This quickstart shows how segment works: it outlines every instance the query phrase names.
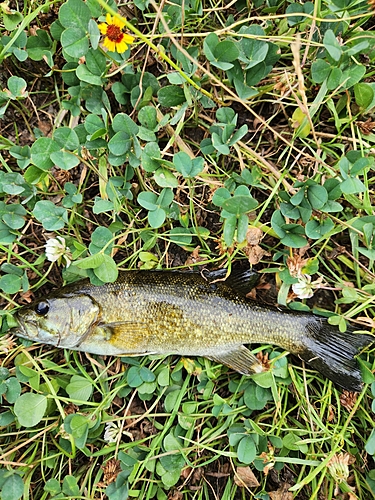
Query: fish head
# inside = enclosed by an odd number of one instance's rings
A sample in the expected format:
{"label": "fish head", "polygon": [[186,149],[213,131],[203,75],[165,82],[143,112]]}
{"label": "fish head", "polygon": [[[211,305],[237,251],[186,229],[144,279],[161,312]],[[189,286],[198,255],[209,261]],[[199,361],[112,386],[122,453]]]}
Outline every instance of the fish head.
{"label": "fish head", "polygon": [[34,341],[52,345],[58,347],[75,349],[92,330],[98,322],[99,314],[99,306],[91,297],[84,295],[72,295],[53,298],[47,298],[38,301],[29,306],[23,308],[18,311],[15,316],[19,326],[12,329],[12,333],[18,336]]}

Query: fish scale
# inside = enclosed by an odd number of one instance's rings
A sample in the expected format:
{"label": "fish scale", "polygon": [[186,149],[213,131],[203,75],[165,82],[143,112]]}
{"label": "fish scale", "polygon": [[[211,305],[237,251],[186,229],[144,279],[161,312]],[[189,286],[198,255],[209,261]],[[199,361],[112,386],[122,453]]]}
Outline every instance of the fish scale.
{"label": "fish scale", "polygon": [[329,325],[325,319],[308,313],[301,313],[260,304],[245,297],[259,278],[253,271],[234,272],[226,279],[226,270],[215,271],[204,275],[195,272],[138,270],[121,272],[116,283],[95,286],[84,280],[67,286],[17,312],[19,326],[13,331],[19,336],[64,348],[79,350],[95,354],[114,355],[174,354],[205,357],[224,364],[246,375],[264,370],[262,364],[244,345],[253,343],[274,344],[297,355],[339,385],[349,390],[360,390],[362,383],[359,369],[354,357],[358,350],[373,342],[373,337],[362,334],[355,334],[351,331],[343,333],[336,327]]}

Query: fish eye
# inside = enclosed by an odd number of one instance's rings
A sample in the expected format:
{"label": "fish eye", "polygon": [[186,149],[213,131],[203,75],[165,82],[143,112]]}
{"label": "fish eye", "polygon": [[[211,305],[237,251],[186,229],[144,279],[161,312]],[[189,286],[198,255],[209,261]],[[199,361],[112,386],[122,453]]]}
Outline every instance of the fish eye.
{"label": "fish eye", "polygon": [[49,304],[46,302],[39,302],[35,307],[35,312],[39,315],[43,316],[47,314],[49,310]]}

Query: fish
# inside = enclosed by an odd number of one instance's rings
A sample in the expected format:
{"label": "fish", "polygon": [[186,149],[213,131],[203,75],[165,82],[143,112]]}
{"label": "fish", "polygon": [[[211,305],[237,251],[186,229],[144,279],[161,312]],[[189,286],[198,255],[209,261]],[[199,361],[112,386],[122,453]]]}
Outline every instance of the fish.
{"label": "fish", "polygon": [[227,270],[222,269],[204,273],[173,270],[132,270],[120,272],[116,282],[95,286],[87,278],[66,286],[17,311],[15,315],[18,325],[11,332],[29,340],[63,348],[101,355],[134,356],[153,354],[191,356],[201,356],[226,366],[244,375],[250,375],[264,370],[262,363],[245,345],[255,344],[274,344],[299,357],[337,385],[349,391],[361,391],[362,384],[361,374],[355,357],[358,352],[373,342],[375,338],[368,334],[354,334],[352,329],[343,333],[335,326],[331,326],[325,318],[309,313],[304,313],[263,304],[245,297],[259,280],[259,274],[251,270],[233,272],[226,278]]}

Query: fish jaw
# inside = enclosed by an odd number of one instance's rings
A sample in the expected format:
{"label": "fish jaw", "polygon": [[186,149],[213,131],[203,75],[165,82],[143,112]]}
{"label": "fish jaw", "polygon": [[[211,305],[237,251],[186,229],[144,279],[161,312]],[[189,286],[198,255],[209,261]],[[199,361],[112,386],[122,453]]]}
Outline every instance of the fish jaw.
{"label": "fish jaw", "polygon": [[57,337],[46,330],[38,326],[38,325],[33,319],[32,315],[28,314],[28,311],[18,313],[20,314],[15,315],[18,322],[18,326],[11,329],[10,333],[19,337],[35,342],[39,342],[51,345],[58,346],[58,337]]}

